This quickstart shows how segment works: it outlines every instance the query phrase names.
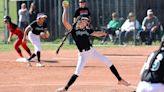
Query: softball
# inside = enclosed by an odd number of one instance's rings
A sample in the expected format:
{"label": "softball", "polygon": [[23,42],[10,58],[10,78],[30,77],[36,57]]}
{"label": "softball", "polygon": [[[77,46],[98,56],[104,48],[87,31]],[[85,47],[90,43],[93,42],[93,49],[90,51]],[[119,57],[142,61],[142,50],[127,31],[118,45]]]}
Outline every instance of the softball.
{"label": "softball", "polygon": [[69,1],[68,0],[64,0],[63,3],[67,8],[69,5]]}

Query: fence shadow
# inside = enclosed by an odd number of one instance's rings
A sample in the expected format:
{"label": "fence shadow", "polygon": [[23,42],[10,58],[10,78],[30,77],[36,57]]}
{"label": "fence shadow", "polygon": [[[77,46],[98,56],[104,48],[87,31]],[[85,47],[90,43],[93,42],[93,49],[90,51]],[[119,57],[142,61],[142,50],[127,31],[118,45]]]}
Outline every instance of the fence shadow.
{"label": "fence shadow", "polygon": [[40,60],[47,63],[59,63],[59,61],[55,60]]}

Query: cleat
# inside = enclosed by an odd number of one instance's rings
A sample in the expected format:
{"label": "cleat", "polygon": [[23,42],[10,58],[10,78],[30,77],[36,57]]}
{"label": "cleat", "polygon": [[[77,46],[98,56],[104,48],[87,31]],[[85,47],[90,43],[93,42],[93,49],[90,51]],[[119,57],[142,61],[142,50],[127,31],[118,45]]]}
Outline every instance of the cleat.
{"label": "cleat", "polygon": [[119,81],[118,82],[119,85],[130,86],[130,83],[129,83],[123,79]]}
{"label": "cleat", "polygon": [[36,66],[39,67],[44,67],[44,65],[40,63],[37,63]]}
{"label": "cleat", "polygon": [[67,91],[63,88],[60,88],[55,91],[56,92],[65,92]]}

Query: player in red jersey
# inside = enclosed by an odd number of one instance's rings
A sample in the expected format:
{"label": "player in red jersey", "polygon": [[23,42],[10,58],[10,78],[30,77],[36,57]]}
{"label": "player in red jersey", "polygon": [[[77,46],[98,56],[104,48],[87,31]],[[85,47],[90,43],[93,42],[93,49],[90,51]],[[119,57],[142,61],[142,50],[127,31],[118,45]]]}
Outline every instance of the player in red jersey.
{"label": "player in red jersey", "polygon": [[16,35],[18,37],[15,42],[14,45],[14,47],[17,52],[22,59],[23,57],[23,56],[21,52],[21,49],[19,47],[20,45],[25,49],[27,53],[31,56],[31,52],[27,45],[26,46],[26,42],[22,42],[23,36],[24,38],[24,33],[16,24],[12,23],[10,16],[4,16],[4,22],[8,29],[10,33],[8,40],[8,43],[10,43],[13,35]]}

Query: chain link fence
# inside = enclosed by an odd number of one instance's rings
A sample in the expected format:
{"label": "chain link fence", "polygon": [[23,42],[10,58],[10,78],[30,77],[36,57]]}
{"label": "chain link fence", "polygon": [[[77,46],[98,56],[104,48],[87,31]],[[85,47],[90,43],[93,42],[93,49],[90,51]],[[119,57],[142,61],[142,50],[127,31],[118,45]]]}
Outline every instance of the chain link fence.
{"label": "chain link fence", "polygon": [[[112,12],[117,12],[120,18],[121,17],[126,18],[129,12],[134,12],[134,15],[135,13],[137,19],[142,23],[143,18],[146,16],[146,10],[152,8],[155,13],[155,14],[159,19],[162,25],[163,24],[164,24],[164,1],[162,0],[86,0],[88,4],[88,6],[91,12],[92,23],[94,27],[94,29],[100,29],[102,25],[103,26],[106,26],[109,20],[111,20],[111,16]],[[65,30],[62,23],[61,19],[62,13],[62,0],[13,0],[16,1],[17,11],[15,11],[15,14],[17,14],[17,12],[20,7],[21,3],[26,3],[29,10],[29,7],[31,2],[35,2],[36,5],[38,10],[41,12],[43,12],[48,15],[48,17],[47,21],[51,36],[49,39],[51,41],[55,40],[57,38],[63,37]],[[78,0],[69,0],[70,5],[69,12],[69,21],[72,22],[73,20],[73,16],[75,11],[78,7]],[[9,7],[9,11],[12,10],[12,7]],[[8,0],[8,1],[13,3],[12,0]],[[14,19],[17,19],[17,15],[16,18]],[[10,15],[12,15],[11,13]]]}

